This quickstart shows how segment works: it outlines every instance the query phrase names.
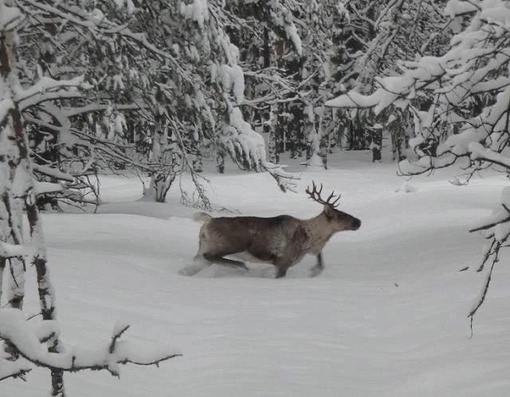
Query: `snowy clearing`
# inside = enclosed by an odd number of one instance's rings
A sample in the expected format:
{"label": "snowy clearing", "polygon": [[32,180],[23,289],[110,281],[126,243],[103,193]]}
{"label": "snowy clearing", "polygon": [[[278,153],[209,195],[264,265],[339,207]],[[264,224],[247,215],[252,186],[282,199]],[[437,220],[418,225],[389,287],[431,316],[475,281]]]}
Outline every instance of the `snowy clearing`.
{"label": "snowy clearing", "polygon": [[[248,273],[214,265],[193,277],[180,276],[178,271],[191,263],[197,249],[199,225],[190,219],[194,210],[180,205],[178,188],[171,189],[166,205],[136,201],[141,195],[140,181],[135,178],[107,177],[101,185],[105,204],[97,214],[44,214],[44,222],[52,278],[56,288],[58,316],[65,344],[107,342],[117,321],[132,324],[124,339],[149,346],[155,344],[176,346],[185,355],[161,364],[159,368],[122,367],[120,381],[106,373],[66,374],[66,387],[70,396],[334,396],[510,396],[508,373],[510,334],[508,253],[498,265],[488,299],[474,323],[474,336],[470,338],[468,314],[483,284],[484,274],[476,273],[483,242],[481,235],[467,231],[477,220],[490,214],[508,180],[504,175],[494,173],[474,178],[469,186],[450,185],[454,170],[438,172],[430,177],[416,177],[409,181],[396,177],[394,164],[371,164],[360,154],[343,153],[328,172],[303,172],[298,194],[282,194],[268,174],[206,174],[212,183],[208,188],[212,204],[244,214],[270,216],[286,213],[303,219],[318,214],[322,207],[308,199],[303,190],[312,179],[342,194],[340,209],[362,219],[361,230],[334,235],[324,251],[326,270],[316,278],[307,277],[315,259],[308,257],[291,269],[285,279],[273,280],[274,268],[252,263]],[[50,389],[48,371],[35,369],[28,375],[29,383],[11,379],[0,383],[0,396],[45,396]],[[36,312],[38,307],[34,277],[31,271],[27,287],[26,312]],[[181,184],[188,189],[192,184],[184,177]]]}

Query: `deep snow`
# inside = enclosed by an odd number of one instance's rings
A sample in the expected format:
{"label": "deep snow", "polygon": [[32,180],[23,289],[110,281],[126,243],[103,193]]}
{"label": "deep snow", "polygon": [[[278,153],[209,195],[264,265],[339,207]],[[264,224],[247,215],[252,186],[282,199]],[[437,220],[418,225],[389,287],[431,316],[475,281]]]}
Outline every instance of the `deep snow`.
{"label": "deep snow", "polygon": [[[475,177],[469,186],[450,185],[453,169],[407,180],[395,176],[395,164],[372,164],[364,154],[340,153],[328,172],[302,172],[297,194],[282,194],[269,175],[234,172],[226,175],[206,174],[211,181],[208,190],[213,205],[238,213],[267,216],[285,213],[304,218],[316,215],[322,208],[308,199],[303,190],[312,179],[342,194],[341,208],[364,221],[360,231],[337,234],[324,249],[326,270],[315,279],[308,276],[315,259],[309,256],[289,271],[286,279],[274,280],[271,266],[249,263],[249,273],[213,266],[190,278],[179,275],[179,270],[190,264],[197,248],[199,225],[190,219],[194,210],[179,204],[179,190],[173,187],[165,205],[137,201],[142,191],[137,178],[106,177],[102,183],[104,204],[98,214],[47,214],[43,216],[52,278],[56,288],[59,319],[65,343],[97,344],[108,340],[117,319],[131,324],[125,339],[144,345],[173,344],[185,354],[158,367],[122,367],[120,381],[106,373],[83,373],[65,375],[69,396],[381,396],[510,396],[510,380],[508,376],[510,336],[508,253],[497,267],[490,293],[474,324],[474,335],[471,339],[467,315],[483,285],[483,274],[475,273],[483,243],[481,235],[468,233],[469,227],[491,212],[508,180],[503,174],[490,173]],[[33,370],[28,376],[29,383],[11,379],[0,383],[0,396],[46,396],[50,383],[47,371]],[[37,312],[33,273],[29,272],[27,312]],[[183,188],[190,189],[190,181],[183,177]]]}

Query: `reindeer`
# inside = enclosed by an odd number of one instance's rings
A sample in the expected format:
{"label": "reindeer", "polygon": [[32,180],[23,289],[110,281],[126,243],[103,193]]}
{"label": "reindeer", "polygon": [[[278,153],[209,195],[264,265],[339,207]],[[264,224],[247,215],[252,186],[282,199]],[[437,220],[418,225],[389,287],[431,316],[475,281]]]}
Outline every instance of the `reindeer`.
{"label": "reindeer", "polygon": [[287,215],[282,215],[269,218],[246,216],[215,218],[204,212],[196,213],[192,219],[203,223],[199,235],[199,248],[194,260],[204,261],[208,264],[216,264],[248,269],[242,261],[226,258],[225,256],[233,255],[252,262],[261,262],[273,264],[276,268],[276,278],[280,278],[286,275],[288,268],[299,262],[307,254],[316,255],[317,263],[312,269],[312,276],[319,274],[324,269],[324,262],[322,256],[322,250],[333,234],[343,231],[360,229],[361,221],[353,216],[336,209],[340,198],[333,191],[326,200],[321,199],[322,183],[319,189],[312,181],[312,189],[308,188],[304,191],[316,202],[324,205],[323,211],[316,217],[304,220]]}

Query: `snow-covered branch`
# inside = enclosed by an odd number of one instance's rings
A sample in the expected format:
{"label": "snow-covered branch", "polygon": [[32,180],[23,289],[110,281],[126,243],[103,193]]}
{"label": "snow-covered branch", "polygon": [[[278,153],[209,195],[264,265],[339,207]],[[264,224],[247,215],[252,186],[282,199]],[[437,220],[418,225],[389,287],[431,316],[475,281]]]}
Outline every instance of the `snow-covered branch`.
{"label": "snow-covered branch", "polygon": [[82,97],[84,94],[79,91],[69,91],[73,89],[88,89],[90,86],[84,82],[83,76],[79,76],[69,80],[57,80],[47,77],[41,77],[39,81],[26,89],[19,90],[15,95],[15,99],[19,104],[21,111],[42,102],[58,99]]}
{"label": "snow-covered branch", "polygon": [[509,170],[510,170],[510,158],[502,154],[485,147],[478,142],[470,142],[468,149],[472,160],[481,160],[489,162],[495,164],[499,165]]}
{"label": "snow-covered branch", "polygon": [[480,220],[470,228],[470,232],[493,229],[491,236],[500,242],[504,241],[510,234],[510,187],[505,187],[501,193],[500,204],[492,213],[490,216]]}
{"label": "snow-covered branch", "polygon": [[484,249],[482,261],[480,266],[477,272],[482,272],[486,264],[490,262],[490,267],[485,276],[485,280],[481,292],[468,316],[471,322],[471,329],[472,329],[474,317],[486,299],[492,278],[495,265],[500,261],[501,249],[510,237],[510,186],[503,189],[501,196],[501,206],[495,209],[490,216],[477,222],[470,230],[470,232],[481,231],[487,240]]}
{"label": "snow-covered branch", "polygon": [[0,257],[4,258],[8,258],[23,257],[30,256],[32,253],[32,248],[24,246],[15,244],[11,244],[6,242],[0,241]]}
{"label": "snow-covered branch", "polygon": [[[157,365],[161,362],[180,356],[180,352],[171,347],[143,348],[119,339],[129,326],[121,324],[115,326],[111,342],[95,348],[75,346],[66,348],[65,352],[54,353],[48,352],[46,346],[42,345],[39,338],[27,322],[24,315],[20,310],[12,309],[0,309],[0,338],[14,346],[21,357],[37,366],[55,370],[74,372],[84,370],[105,370],[116,376],[120,375],[119,364],[131,363],[138,365]],[[21,368],[27,370],[26,365]]]}
{"label": "snow-covered branch", "polygon": [[0,359],[0,382],[6,379],[11,378],[19,378],[23,379],[25,375],[31,371],[32,369],[31,365],[27,362],[22,360],[10,361],[11,360]]}
{"label": "snow-covered branch", "polygon": [[11,31],[16,28],[23,19],[23,16],[19,9],[14,7],[10,7],[5,5],[4,1],[0,1],[0,31]]}
{"label": "snow-covered branch", "polygon": [[282,165],[274,164],[266,161],[262,163],[264,167],[270,175],[274,178],[282,192],[292,191],[292,192],[296,193],[296,182],[300,178],[295,174],[285,171],[286,166]]}
{"label": "snow-covered branch", "polygon": [[[62,113],[69,117],[95,112],[101,112],[106,110],[112,106],[109,104],[91,103],[84,106],[79,107],[75,107],[67,109],[61,109]],[[123,111],[138,110],[147,109],[148,105],[140,101],[135,101],[134,103],[126,104],[116,104],[115,107],[118,110]]]}
{"label": "snow-covered branch", "polygon": [[75,177],[74,177],[68,173],[63,172],[55,168],[43,165],[40,165],[34,164],[33,169],[34,172],[42,174],[51,177],[55,179],[69,182],[73,182],[75,181]]}

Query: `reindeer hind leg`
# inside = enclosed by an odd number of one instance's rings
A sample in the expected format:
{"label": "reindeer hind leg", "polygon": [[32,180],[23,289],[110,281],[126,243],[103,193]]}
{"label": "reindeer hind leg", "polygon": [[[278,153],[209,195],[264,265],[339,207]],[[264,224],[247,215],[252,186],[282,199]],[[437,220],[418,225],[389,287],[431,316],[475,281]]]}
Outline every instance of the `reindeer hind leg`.
{"label": "reindeer hind leg", "polygon": [[179,270],[178,273],[179,275],[188,276],[193,276],[211,265],[211,262],[207,260],[199,253],[193,258],[193,263],[189,264],[188,264]]}
{"label": "reindeer hind leg", "polygon": [[208,253],[204,253],[203,256],[206,260],[219,265],[230,266],[230,267],[239,268],[239,267],[245,270],[249,270],[248,269],[244,262],[230,259],[224,257],[220,255],[215,255]]}

